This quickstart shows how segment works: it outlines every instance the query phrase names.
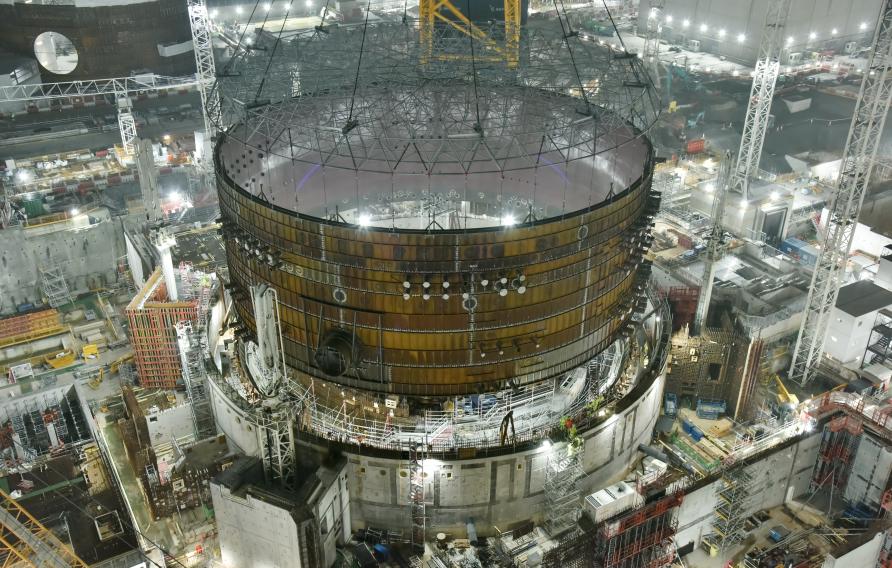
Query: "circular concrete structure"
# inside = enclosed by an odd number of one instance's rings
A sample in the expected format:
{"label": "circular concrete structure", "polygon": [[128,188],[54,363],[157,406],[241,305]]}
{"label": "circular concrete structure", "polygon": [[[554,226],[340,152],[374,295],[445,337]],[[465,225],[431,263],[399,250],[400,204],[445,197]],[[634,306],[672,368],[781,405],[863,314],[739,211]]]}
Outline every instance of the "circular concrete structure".
{"label": "circular concrete structure", "polygon": [[[262,405],[252,373],[250,342],[257,341],[251,287],[266,285],[276,290],[289,391],[303,396],[295,423],[302,441],[315,449],[336,448],[349,456],[351,484],[363,494],[352,503],[354,525],[406,522],[409,471],[407,449],[424,454],[433,503],[429,508],[432,526],[459,527],[470,514],[487,527],[540,516],[543,486],[543,439],[567,440],[563,417],[575,422],[586,488],[615,476],[629,465],[639,443],[647,441],[659,412],[668,314],[645,290],[650,268],[644,260],[660,195],[652,193],[653,149],[644,134],[659,108],[638,58],[565,35],[556,22],[545,22],[523,31],[516,58],[467,50],[469,38],[446,31],[427,45],[416,27],[391,24],[332,28],[275,42],[262,35],[221,74],[213,93],[225,131],[217,140],[214,156],[235,323],[228,377],[215,381],[214,402],[220,428],[244,451],[262,453],[261,429],[244,426]],[[482,48],[504,39],[498,29]]]}
{"label": "circular concrete structure", "polygon": [[[631,313],[637,271],[645,247],[651,171],[650,149],[645,139],[633,137],[631,129],[614,135],[628,141],[596,157],[500,175],[488,172],[407,177],[417,185],[404,184],[396,175],[381,175],[401,187],[404,199],[388,199],[393,186],[370,175],[283,159],[280,152],[257,150],[225,137],[217,147],[218,185],[232,285],[241,290],[262,282],[275,287],[279,295],[287,364],[305,374],[347,386],[399,394],[454,395],[524,385],[554,377],[586,362],[613,341]],[[252,311],[248,294],[236,296],[238,316],[253,330]],[[432,225],[419,230],[419,211],[436,208],[442,223],[433,215],[422,219]]]}

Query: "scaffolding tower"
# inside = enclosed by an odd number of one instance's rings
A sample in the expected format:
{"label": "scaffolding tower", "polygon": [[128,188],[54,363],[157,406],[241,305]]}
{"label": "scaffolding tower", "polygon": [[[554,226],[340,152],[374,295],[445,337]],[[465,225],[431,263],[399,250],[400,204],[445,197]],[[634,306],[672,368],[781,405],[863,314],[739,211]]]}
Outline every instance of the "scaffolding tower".
{"label": "scaffolding tower", "polygon": [[139,176],[139,183],[147,222],[152,223],[162,218],[160,191],[160,184],[158,178],[158,172],[154,162],[153,148],[151,140],[144,140],[136,138],[133,142],[136,154],[136,163]]}
{"label": "scaffolding tower", "polygon": [[205,342],[200,331],[193,331],[192,324],[188,320],[180,322],[176,325],[176,330],[184,382],[190,403],[196,441],[207,439],[216,435],[217,431],[210,394],[208,390],[207,377],[203,369]]}
{"label": "scaffolding tower", "polygon": [[713,514],[712,533],[707,540],[711,546],[723,551],[744,539],[745,535],[744,524],[748,509],[750,497],[754,492],[754,479],[743,463],[723,471],[721,481],[716,492],[716,504]]}
{"label": "scaffolding tower", "polygon": [[581,495],[576,483],[583,473],[580,464],[581,450],[569,444],[565,447],[549,447],[545,468],[544,492],[545,496],[545,525],[552,537],[556,537],[575,526],[580,509]]}
{"label": "scaffolding tower", "polygon": [[408,447],[409,461],[409,469],[408,474],[409,490],[408,494],[411,513],[411,547],[413,553],[420,554],[424,551],[426,528],[426,511],[424,481],[424,465],[426,452],[424,444],[411,442]]}
{"label": "scaffolding tower", "polygon": [[832,420],[824,426],[819,452],[811,482],[811,488],[812,494],[827,485],[832,489],[844,490],[860,441],[863,430],[863,422],[847,413]]}
{"label": "scaffolding tower", "polygon": [[647,21],[645,43],[643,53],[644,60],[649,69],[652,74],[652,79],[655,86],[659,89],[660,84],[659,65],[659,47],[661,38],[665,0],[651,0]]}
{"label": "scaffolding tower", "polygon": [[695,317],[693,323],[693,335],[698,335],[706,325],[715,276],[716,266],[724,255],[726,243],[724,225],[723,220],[732,159],[730,152],[726,152],[719,166],[715,182],[713,186],[714,198],[711,215],[711,230],[707,238],[708,240],[704,270],[703,283],[699,296]]}
{"label": "scaffolding tower", "polygon": [[61,263],[54,262],[40,269],[41,275],[42,289],[47,298],[47,301],[51,307],[56,308],[67,304],[72,301],[69,288],[64,276]]}
{"label": "scaffolding tower", "polygon": [[600,527],[600,553],[603,557],[602,567],[607,568],[659,568],[669,566],[675,556],[674,538],[678,526],[677,513],[683,499],[683,493],[679,492],[667,496],[626,513],[617,519],[606,522]]}
{"label": "scaffolding tower", "polygon": [[867,347],[864,355],[862,359],[862,368],[875,364],[882,364],[888,366],[892,363],[892,310],[886,309],[882,309],[878,313],[871,331]]}
{"label": "scaffolding tower", "polygon": [[130,97],[126,93],[116,94],[117,104],[117,112],[119,128],[121,136],[123,153],[125,157],[133,157],[137,150],[137,134],[135,118],[132,113],[132,105]]}
{"label": "scaffolding tower", "polygon": [[295,443],[294,431],[295,415],[295,405],[275,399],[269,399],[264,401],[258,417],[258,425],[261,430],[264,469],[269,482],[278,482],[284,489],[294,489],[296,478]]}
{"label": "scaffolding tower", "polygon": [[0,229],[4,229],[11,225],[14,214],[14,209],[12,203],[12,198],[14,193],[12,189],[8,187],[6,183],[0,181]]}

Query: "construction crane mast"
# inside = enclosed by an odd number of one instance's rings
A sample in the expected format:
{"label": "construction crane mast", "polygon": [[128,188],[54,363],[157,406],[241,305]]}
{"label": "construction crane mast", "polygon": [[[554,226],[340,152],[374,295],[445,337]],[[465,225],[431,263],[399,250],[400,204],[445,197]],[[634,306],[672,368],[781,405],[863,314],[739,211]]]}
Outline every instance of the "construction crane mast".
{"label": "construction crane mast", "polygon": [[769,2],[759,50],[759,56],[754,70],[751,91],[737,161],[731,180],[731,189],[741,193],[744,200],[748,200],[748,189],[749,181],[755,174],[758,169],[767,129],[774,92],[780,68],[780,58],[784,44],[783,33],[790,10],[791,0],[777,0]]}
{"label": "construction crane mast", "polygon": [[66,99],[90,96],[114,96],[123,150],[130,156],[134,155],[137,134],[130,95],[143,92],[179,90],[196,86],[194,77],[169,77],[153,75],[53,83],[15,85],[0,87],[0,102],[28,101],[33,102],[41,100]]}
{"label": "construction crane mast", "polygon": [[791,365],[791,376],[803,385],[811,381],[817,370],[828,327],[830,313],[837,300],[860,211],[866,194],[892,97],[892,0],[884,0],[862,82],[844,152],[834,195],[831,202],[819,258],[813,276],[806,306]]}
{"label": "construction crane mast", "polygon": [[653,74],[653,81],[658,89],[660,85],[659,74],[659,47],[661,38],[665,0],[651,0],[650,9],[648,15],[644,49],[643,56],[645,62]]}
{"label": "construction crane mast", "polygon": [[0,489],[0,566],[17,566],[59,568],[88,568],[87,563],[77,556],[71,549],[6,493]]}
{"label": "construction crane mast", "polygon": [[706,252],[702,286],[695,316],[693,334],[698,335],[705,326],[711,299],[716,264],[724,254],[726,244],[723,219],[730,176],[732,157],[730,151],[725,154],[718,167],[716,180],[713,185],[714,199],[711,213],[712,225],[708,240]]}
{"label": "construction crane mast", "polygon": [[209,93],[213,86],[216,79],[216,70],[212,46],[212,36],[210,20],[205,0],[187,0],[191,31],[193,40],[193,49],[196,61],[197,85],[200,96],[206,135],[209,141],[216,133],[217,124],[219,124],[219,115],[220,107],[216,104],[209,104]]}

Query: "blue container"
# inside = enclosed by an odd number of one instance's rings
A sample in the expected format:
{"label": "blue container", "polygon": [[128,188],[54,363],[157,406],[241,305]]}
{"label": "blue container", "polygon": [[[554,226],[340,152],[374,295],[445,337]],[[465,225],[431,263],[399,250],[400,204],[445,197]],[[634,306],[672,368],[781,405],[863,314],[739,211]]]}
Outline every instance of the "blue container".
{"label": "blue container", "polygon": [[666,393],[664,397],[664,413],[668,416],[673,417],[677,415],[677,396],[673,393]]}
{"label": "blue container", "polygon": [[703,432],[698,427],[684,419],[682,423],[682,428],[684,432],[690,436],[695,442],[699,442],[704,436]]}
{"label": "blue container", "polygon": [[805,242],[795,237],[790,237],[781,242],[779,249],[783,252],[798,258],[801,249],[809,245]]}
{"label": "blue container", "polygon": [[706,419],[716,419],[725,414],[727,409],[725,401],[719,400],[698,399],[696,412],[697,412],[698,417]]}
{"label": "blue container", "polygon": [[389,549],[386,545],[378,543],[374,545],[373,549],[373,553],[376,560],[381,561],[386,561],[389,557]]}

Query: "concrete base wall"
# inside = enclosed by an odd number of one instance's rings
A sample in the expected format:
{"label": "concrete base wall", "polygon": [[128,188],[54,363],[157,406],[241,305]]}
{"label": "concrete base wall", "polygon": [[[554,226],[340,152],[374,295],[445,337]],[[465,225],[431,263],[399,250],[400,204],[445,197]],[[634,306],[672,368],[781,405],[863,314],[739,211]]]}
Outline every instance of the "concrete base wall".
{"label": "concrete base wall", "polygon": [[58,231],[46,232],[31,228],[11,227],[2,232],[3,245],[0,249],[0,266],[6,277],[0,280],[0,314],[14,313],[17,306],[23,303],[41,304],[44,298],[39,267],[52,261],[61,261],[69,289],[73,292],[108,286],[115,283],[117,278],[117,259],[124,255],[123,232],[119,222],[114,219],[105,219],[95,224],[83,226],[66,231],[61,223]]}
{"label": "concrete base wall", "polygon": [[[776,507],[808,491],[820,444],[820,431],[747,467],[747,472],[754,477],[754,489],[751,495],[747,516],[761,510]],[[678,529],[676,540],[678,547],[682,547],[692,542],[698,547],[703,537],[710,534],[714,511],[716,504],[716,492],[720,488],[721,480],[717,480],[712,483],[687,494],[679,510]]]}
{"label": "concrete base wall", "polygon": [[821,568],[841,568],[870,567],[877,566],[880,552],[885,537],[885,533],[877,533],[873,538],[860,546],[836,558],[828,556]]}
{"label": "concrete base wall", "polygon": [[[428,528],[463,533],[468,518],[474,518],[480,536],[494,533],[496,525],[503,531],[510,525],[530,519],[541,522],[545,465],[547,457],[544,448],[499,457],[451,461],[429,460],[425,461]],[[661,375],[635,403],[586,434],[581,464],[587,475],[578,482],[583,495],[621,479],[638,456],[637,448],[640,443],[649,443],[660,408],[665,379]],[[348,454],[347,474],[351,495],[351,513],[353,529],[372,527],[408,530],[410,526],[408,463],[402,460],[352,455]],[[238,449],[249,455],[259,456],[260,446],[257,429],[250,425],[245,414],[225,397],[215,385],[211,389],[217,426]]]}
{"label": "concrete base wall", "polygon": [[892,467],[892,449],[872,436],[866,434],[861,437],[845,490],[845,500],[852,503],[863,503],[879,511],[882,501],[882,496],[886,489]]}
{"label": "concrete base wall", "polygon": [[[482,537],[529,519],[542,521],[544,472],[547,456],[543,448],[505,456],[475,460],[447,461],[429,460],[425,463],[428,529],[463,534],[468,519],[473,518]],[[581,464],[587,475],[578,482],[583,496],[622,478],[638,455],[637,446],[650,441],[655,422],[659,413],[665,377],[660,377],[634,404],[584,435],[585,443]],[[404,461],[352,455],[348,457],[348,473],[352,496],[351,504],[354,528],[371,527],[409,530],[410,525],[408,464]]]}
{"label": "concrete base wall", "polygon": [[245,412],[229,400],[226,396],[213,381],[208,380],[214,415],[219,431],[225,434],[229,444],[245,455],[259,457],[261,453],[261,444],[258,428],[251,424],[251,420]]}
{"label": "concrete base wall", "polygon": [[293,568],[302,568],[300,552],[301,535],[298,526],[286,510],[258,499],[239,497],[233,494],[225,487],[215,483],[210,486],[221,545],[222,564],[227,567],[252,566],[277,566]]}

